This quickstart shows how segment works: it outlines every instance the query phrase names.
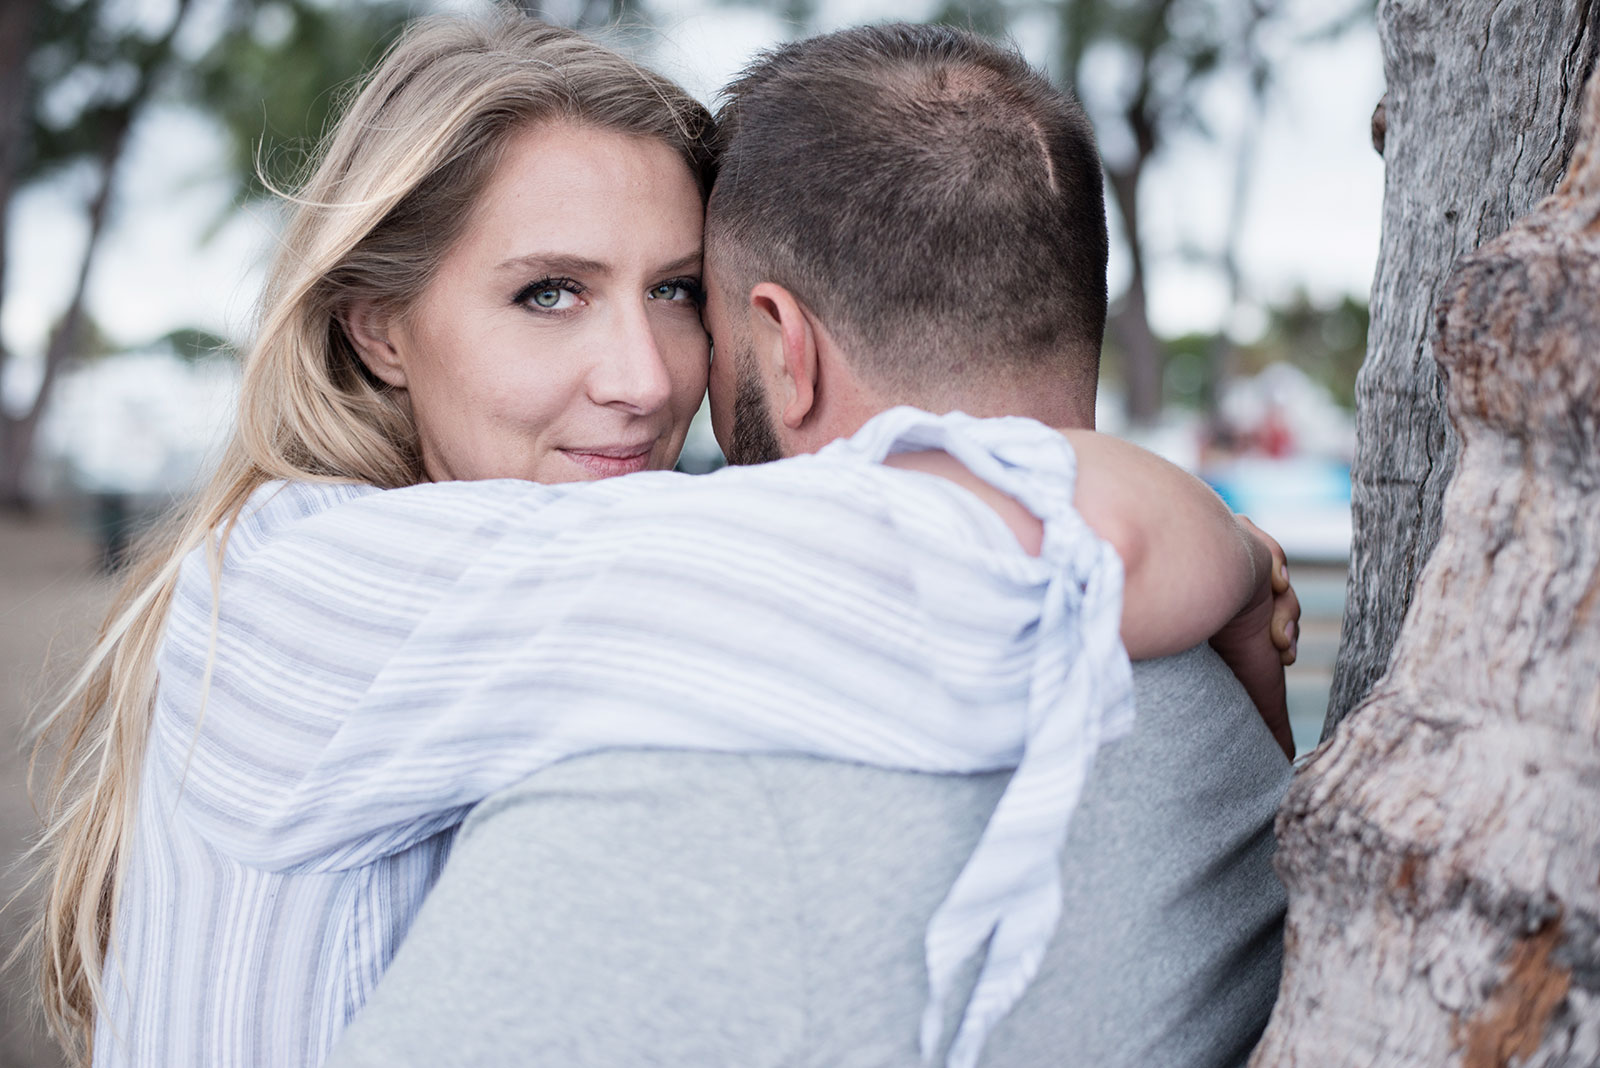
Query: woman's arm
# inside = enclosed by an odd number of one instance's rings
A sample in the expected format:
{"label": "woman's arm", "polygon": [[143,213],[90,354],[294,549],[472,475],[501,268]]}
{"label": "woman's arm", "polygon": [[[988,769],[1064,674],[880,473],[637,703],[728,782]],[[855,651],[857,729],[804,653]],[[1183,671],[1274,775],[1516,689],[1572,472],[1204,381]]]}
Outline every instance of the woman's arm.
{"label": "woman's arm", "polygon": [[1126,572],[1122,636],[1132,659],[1148,659],[1175,654],[1209,638],[1240,613],[1269,582],[1270,550],[1241,527],[1216,493],[1195,477],[1147,450],[1110,436],[1089,431],[1067,431],[1079,461],[1075,505],[1088,524],[1119,552]]}
{"label": "woman's arm", "polygon": [[[437,483],[363,495],[317,511],[287,490],[278,504],[286,522],[241,524],[224,560],[216,650],[210,652],[212,592],[204,561],[196,558],[171,616],[152,751],[182,783],[176,808],[213,846],[241,863],[273,870],[336,870],[369,863],[456,823],[470,806],[556,760],[608,747],[806,753],[911,770],[966,773],[1016,766],[1023,711],[1009,682],[971,684],[985,664],[1004,662],[1004,630],[987,654],[951,637],[949,590],[987,587],[994,577],[982,555],[924,553],[922,513],[884,506],[882,479],[864,464],[764,465],[701,478],[652,476],[680,488],[656,495],[636,477],[566,488],[507,482]],[[936,657],[953,643],[962,653],[950,671]],[[924,612],[927,590],[940,605]]]}
{"label": "woman's arm", "polygon": [[1239,678],[1286,753],[1292,754],[1282,667],[1293,659],[1293,623],[1299,612],[1277,546],[1240,522],[1205,483],[1152,453],[1111,436],[1083,430],[1065,430],[1079,460],[1075,505],[1088,523],[1117,550],[1124,562],[1125,578],[1122,635],[1131,659],[1148,659],[1172,654],[1209,640]]}
{"label": "woman's arm", "polygon": [[[1124,565],[1125,588],[1121,635],[1131,659],[1152,659],[1184,651],[1228,628],[1236,634],[1241,617],[1260,599],[1270,610],[1269,619],[1277,624],[1271,644],[1276,645],[1283,631],[1277,575],[1283,566],[1281,548],[1251,524],[1232,515],[1216,494],[1200,480],[1150,452],[1119,439],[1091,431],[1065,430],[1079,461],[1074,505],[1095,532],[1115,548]],[[1044,524],[1019,502],[974,473],[946,451],[930,450],[892,454],[883,464],[939,476],[968,490],[994,510],[1030,555],[1039,554]],[[1275,650],[1268,658],[1277,665],[1281,655]]]}
{"label": "woman's arm", "polygon": [[[1119,553],[1125,571],[1121,636],[1131,660],[1169,656],[1208,640],[1240,680],[1287,756],[1293,755],[1282,668],[1293,661],[1299,607],[1289,583],[1281,548],[1246,520],[1235,517],[1205,483],[1145,449],[1094,431],[1065,430],[1079,461],[1074,505],[1089,525]],[[988,504],[1012,531],[1025,551],[1037,556],[1042,540],[1042,523],[1020,503],[970,471],[950,453],[935,450],[894,454],[884,464],[937,475],[964,487]]]}

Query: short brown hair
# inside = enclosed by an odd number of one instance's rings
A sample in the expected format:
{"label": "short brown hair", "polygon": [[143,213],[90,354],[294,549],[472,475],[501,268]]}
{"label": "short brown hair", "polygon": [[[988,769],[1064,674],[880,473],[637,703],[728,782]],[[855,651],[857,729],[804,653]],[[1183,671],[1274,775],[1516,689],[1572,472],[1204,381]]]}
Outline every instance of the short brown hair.
{"label": "short brown hair", "polygon": [[935,376],[967,381],[1011,370],[1059,370],[1094,381],[1105,322],[1107,240],[1102,176],[1091,126],[1080,105],[1012,51],[972,33],[944,26],[894,23],[850,29],[784,45],[762,55],[729,86],[718,118],[719,170],[708,210],[707,241],[725,267],[722,282],[730,293],[766,280],[783,284],[809,305],[848,348],[860,371],[890,385],[913,388]]}

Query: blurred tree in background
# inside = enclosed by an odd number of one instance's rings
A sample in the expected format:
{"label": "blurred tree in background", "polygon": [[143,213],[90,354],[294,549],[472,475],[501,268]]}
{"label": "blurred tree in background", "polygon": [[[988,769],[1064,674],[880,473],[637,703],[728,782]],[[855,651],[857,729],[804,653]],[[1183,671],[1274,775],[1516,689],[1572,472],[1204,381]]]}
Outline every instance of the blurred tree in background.
{"label": "blurred tree in background", "polygon": [[[1179,129],[1207,130],[1196,104],[1205,82],[1233,69],[1247,71],[1257,111],[1270,83],[1270,71],[1258,45],[1261,29],[1281,10],[1278,0],[1059,0],[1053,6],[1058,36],[1055,76],[1086,106],[1095,122],[1117,226],[1129,256],[1129,283],[1112,305],[1107,331],[1115,341],[1131,423],[1152,423],[1162,407],[1164,351],[1148,320],[1147,251],[1141,211],[1141,185],[1149,164]],[[1243,219],[1245,181],[1254,144],[1254,124],[1247,122],[1240,135],[1237,192],[1229,214],[1227,244],[1218,255],[1237,303],[1241,288],[1234,251]],[[1097,58],[1118,64],[1120,74],[1104,97],[1086,90],[1085,67]]]}
{"label": "blurred tree in background", "polygon": [[[395,3],[345,5],[336,11],[297,0],[227,0],[214,40],[195,55],[178,46],[193,13],[194,0],[174,0],[168,11],[152,19],[104,0],[8,0],[0,14],[0,202],[0,285],[6,271],[4,228],[13,196],[27,185],[82,170],[90,176],[83,207],[87,228],[71,294],[48,340],[37,395],[17,413],[0,407],[0,508],[15,510],[28,506],[25,477],[41,416],[65,362],[87,352],[85,297],[98,252],[113,217],[122,165],[134,127],[154,104],[180,102],[215,117],[229,137],[231,167],[242,199],[261,192],[255,161],[261,158],[268,181],[287,183],[293,174],[279,166],[293,154],[284,146],[310,145],[325,124],[338,86],[354,79],[398,26],[407,10]],[[11,355],[0,338],[0,374]]]}
{"label": "blurred tree in background", "polygon": [[593,29],[627,20],[646,16],[644,5],[637,0],[514,0],[516,6],[527,14],[547,22],[579,29]]}
{"label": "blurred tree in background", "polygon": [[183,97],[218,120],[225,134],[229,181],[233,182],[236,204],[295,188],[310,155],[338,107],[343,89],[350,88],[393,40],[414,7],[402,0],[367,0],[335,6],[303,0],[231,0],[222,31],[208,49],[180,72]]}
{"label": "blurred tree in background", "polygon": [[1294,365],[1323,387],[1340,406],[1353,412],[1355,404],[1355,380],[1365,354],[1369,314],[1367,303],[1348,294],[1328,303],[1318,303],[1301,289],[1281,303],[1266,307],[1267,326],[1254,341],[1238,344],[1217,333],[1193,333],[1162,340],[1165,404],[1209,411],[1219,377],[1213,361],[1220,344],[1230,349],[1229,375],[1255,375],[1276,362]]}
{"label": "blurred tree in background", "polygon": [[1294,364],[1326,388],[1331,396],[1348,410],[1355,407],[1355,380],[1364,358],[1370,315],[1366,301],[1346,295],[1329,304],[1317,304],[1303,291],[1298,291],[1286,302],[1268,308],[1269,324],[1261,338],[1240,348],[1237,371],[1247,374],[1257,373],[1270,363],[1282,361]]}
{"label": "blurred tree in background", "polygon": [[[161,87],[175,56],[174,42],[190,10],[191,0],[176,0],[165,19],[152,26],[137,23],[102,0],[7,0],[0,16],[0,148],[0,287],[5,279],[6,221],[12,196],[23,185],[74,167],[89,171],[89,189],[83,204],[88,231],[71,294],[47,342],[39,393],[20,413],[0,408],[0,508],[19,509],[27,504],[23,480],[40,418],[62,364],[81,347],[85,325],[85,298],[90,272],[104,236],[130,131]],[[0,338],[0,374],[11,355]]]}
{"label": "blurred tree in background", "polygon": [[157,345],[170,351],[181,359],[191,361],[209,359],[230,350],[228,339],[209,331],[191,327],[185,327],[171,331],[158,340]]}

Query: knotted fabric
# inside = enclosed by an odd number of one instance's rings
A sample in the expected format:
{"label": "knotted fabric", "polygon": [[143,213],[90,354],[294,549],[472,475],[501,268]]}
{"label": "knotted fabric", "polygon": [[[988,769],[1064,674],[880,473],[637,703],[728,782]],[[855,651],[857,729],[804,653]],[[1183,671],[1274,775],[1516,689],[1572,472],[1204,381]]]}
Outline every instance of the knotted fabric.
{"label": "knotted fabric", "polygon": [[989,1033],[1018,1000],[1037,972],[1061,911],[1060,853],[1070,819],[1101,743],[1130,731],[1133,712],[1131,667],[1120,638],[1123,573],[1118,555],[1089,529],[1073,506],[1076,466],[1069,444],[1060,435],[1036,433],[1037,424],[1018,419],[979,420],[956,412],[932,421],[916,409],[898,408],[882,414],[856,436],[827,447],[878,462],[897,452],[944,450],[985,481],[1021,503],[1045,525],[1039,563],[1048,571],[1026,711],[1026,733],[1021,760],[973,853],[931,921],[924,943],[930,998],[924,1012],[920,1042],[925,1063],[934,1059],[942,1034],[944,1010],[961,964],[988,941],[987,954],[946,1063],[952,1068],[972,1068]]}

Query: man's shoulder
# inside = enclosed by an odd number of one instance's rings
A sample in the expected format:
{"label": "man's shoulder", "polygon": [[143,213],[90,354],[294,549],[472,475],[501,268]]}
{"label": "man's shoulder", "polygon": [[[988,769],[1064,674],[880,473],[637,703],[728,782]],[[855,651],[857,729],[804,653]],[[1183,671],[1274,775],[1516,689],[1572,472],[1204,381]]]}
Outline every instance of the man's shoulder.
{"label": "man's shoulder", "polygon": [[1286,896],[1271,867],[1273,818],[1290,779],[1290,766],[1236,679],[1209,648],[1202,645],[1181,655],[1134,665],[1136,715],[1132,733],[1101,750],[1070,827],[1063,857],[1064,910],[1055,941],[1029,996],[995,1037],[996,1063],[1011,1063],[1012,1043],[1026,1043],[1032,1027],[1049,1027],[1049,1006],[1070,1004],[1085,1064],[1242,1065],[1267,1018],[1277,989]]}
{"label": "man's shoulder", "polygon": [[[1276,986],[1283,893],[1271,870],[1271,820],[1288,778],[1287,764],[1225,667],[1205,648],[1135,669],[1142,704],[1133,734],[1102,749],[1068,831],[1063,856],[1064,916],[1034,986],[991,1039],[990,1063],[1033,1063],[1065,1048],[1093,1052],[1094,1063],[1224,1065],[1241,1058],[1266,1018]],[[757,951],[798,970],[783,991],[833,1020],[831,1036],[807,1036],[825,1059],[853,1049],[874,1051],[863,1063],[916,1065],[915,1026],[925,989],[921,940],[929,920],[976,844],[1010,776],[945,776],[898,772],[803,756],[736,756],[658,751],[603,753],[558,765],[497,796],[467,822],[461,848],[501,853],[523,838],[572,837],[575,850],[608,854],[633,842],[650,842],[651,868],[627,876],[657,887],[693,887],[709,901],[724,895],[719,878],[760,904],[740,924],[760,922],[760,937],[742,936]],[[731,862],[721,869],[703,860],[706,849]],[[679,921],[657,913],[667,932]],[[1234,976],[1224,987],[1214,981],[1225,970]]]}
{"label": "man's shoulder", "polygon": [[1133,675],[1140,713],[1152,703],[1162,709],[1181,706],[1194,707],[1247,704],[1249,700],[1242,686],[1219,656],[1206,645],[1201,644],[1181,653],[1154,660],[1133,662]]}
{"label": "man's shoulder", "polygon": [[[1288,784],[1292,769],[1241,684],[1217,654],[1203,644],[1177,655],[1133,664],[1136,713],[1132,733],[1103,754],[1101,776],[1176,782],[1188,790],[1226,791],[1237,799],[1258,798],[1240,818],[1267,821]],[[1193,815],[1209,819],[1227,815],[1202,809]]]}
{"label": "man's shoulder", "polygon": [[[807,756],[748,756],[643,749],[592,754],[553,765],[483,802],[461,829],[451,861],[374,1001],[353,1030],[338,1065],[428,1063],[429,1050],[469,1046],[480,1063],[512,1063],[544,1055],[574,1065],[636,1062],[914,1066],[926,984],[922,941],[929,922],[985,828],[1010,775],[935,775],[893,771]],[[983,1064],[1045,1063],[1068,1049],[1087,1064],[1220,1066],[1239,1062],[1265,1021],[1276,986],[1283,895],[1270,870],[1272,814],[1287,778],[1286,763],[1225,669],[1204,649],[1136,668],[1141,705],[1133,734],[1102,749],[1069,828],[1061,859],[1065,897],[1062,921],[1032,988],[991,1036]],[[976,957],[951,1001],[947,1041],[976,974]]]}

